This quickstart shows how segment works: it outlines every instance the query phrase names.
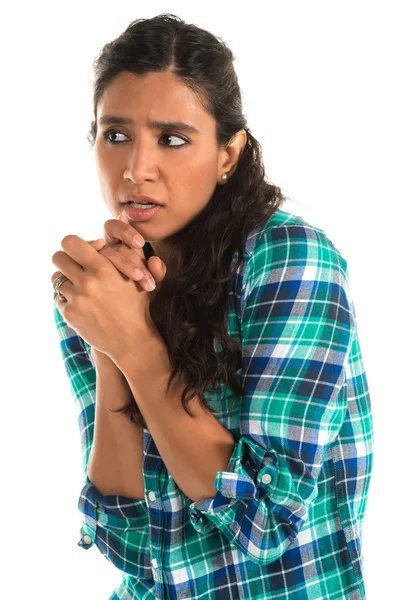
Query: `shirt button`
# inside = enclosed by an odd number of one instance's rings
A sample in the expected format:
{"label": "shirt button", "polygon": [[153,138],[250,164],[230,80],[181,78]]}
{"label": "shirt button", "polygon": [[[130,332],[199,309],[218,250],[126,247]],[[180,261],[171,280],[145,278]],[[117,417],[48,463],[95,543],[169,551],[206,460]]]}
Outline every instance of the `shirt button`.
{"label": "shirt button", "polygon": [[262,476],[262,482],[266,484],[268,484],[270,483],[272,479],[271,475],[267,474],[266,474]]}
{"label": "shirt button", "polygon": [[156,498],[156,496],[154,492],[152,491],[150,492],[149,493],[149,497],[150,501],[154,501]]}
{"label": "shirt button", "polygon": [[157,568],[158,567],[158,563],[156,558],[154,558],[153,560],[152,558],[152,562],[151,560],[153,566],[155,567],[153,568]]}
{"label": "shirt button", "polygon": [[90,544],[92,543],[92,539],[91,538],[89,535],[84,535],[82,539],[82,541],[86,544]]}

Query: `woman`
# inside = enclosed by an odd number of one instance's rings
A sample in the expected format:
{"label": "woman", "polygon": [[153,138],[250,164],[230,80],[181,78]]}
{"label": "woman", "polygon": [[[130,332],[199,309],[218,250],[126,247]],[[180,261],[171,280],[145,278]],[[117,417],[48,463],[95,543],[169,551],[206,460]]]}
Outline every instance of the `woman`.
{"label": "woman", "polygon": [[[294,599],[365,599],[361,538],[373,458],[373,435],[370,398],[358,337],[355,311],[349,290],[347,262],[322,230],[281,209],[285,199],[279,188],[266,181],[259,145],[246,124],[231,51],[220,39],[167,13],[154,18],[134,21],[117,39],[105,45],[95,64],[94,117],[89,139],[93,142],[103,198],[114,219],[107,222],[106,246],[71,235],[62,240],[63,251],[54,254],[55,314],[63,358],[79,413],[85,481],[78,504],[82,519],[80,547],[87,549],[94,545],[124,574],[121,583],[109,598]],[[141,286],[127,265],[147,265],[158,283],[154,293]],[[144,195],[162,206],[136,210],[133,196]],[[135,232],[145,241],[144,254],[128,242]]]}

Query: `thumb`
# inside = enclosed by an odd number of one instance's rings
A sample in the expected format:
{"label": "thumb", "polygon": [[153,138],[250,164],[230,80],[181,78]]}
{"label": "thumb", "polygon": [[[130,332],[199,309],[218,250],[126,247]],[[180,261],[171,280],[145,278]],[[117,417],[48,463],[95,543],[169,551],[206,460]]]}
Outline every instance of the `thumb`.
{"label": "thumb", "polygon": [[147,266],[149,270],[154,278],[156,284],[160,282],[164,279],[167,269],[165,263],[157,256],[152,255],[147,262]]}

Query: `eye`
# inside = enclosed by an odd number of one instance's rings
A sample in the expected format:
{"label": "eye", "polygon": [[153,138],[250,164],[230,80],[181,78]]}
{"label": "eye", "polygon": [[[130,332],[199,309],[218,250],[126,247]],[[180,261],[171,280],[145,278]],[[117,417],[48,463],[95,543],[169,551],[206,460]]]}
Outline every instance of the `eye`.
{"label": "eye", "polygon": [[109,139],[108,135],[109,136],[111,134],[119,135],[117,134],[126,135],[121,132],[113,130],[109,130],[103,133],[103,138],[109,143],[114,144],[119,143]]}
{"label": "eye", "polygon": [[[173,144],[162,144],[168,147],[173,148],[178,148],[183,147],[189,144],[189,142],[183,138],[179,136],[171,134],[162,134],[161,139],[166,138],[175,138],[181,141],[183,143]],[[127,137],[126,135],[119,131],[113,130],[109,130],[104,132],[102,137],[109,143],[113,145],[117,145],[124,142],[118,142],[114,140],[109,137],[111,135],[121,135]]]}
{"label": "eye", "polygon": [[184,142],[181,144],[174,144],[171,146],[167,146],[170,147],[176,147],[174,148],[182,147],[188,144],[188,142],[179,136],[171,134],[164,134],[160,137],[163,138],[175,138]]}

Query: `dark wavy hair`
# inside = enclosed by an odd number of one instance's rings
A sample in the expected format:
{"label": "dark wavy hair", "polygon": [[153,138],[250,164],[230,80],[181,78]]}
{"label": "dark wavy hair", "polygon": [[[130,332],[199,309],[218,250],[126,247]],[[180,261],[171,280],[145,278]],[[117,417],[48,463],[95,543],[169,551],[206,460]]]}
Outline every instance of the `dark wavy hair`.
{"label": "dark wavy hair", "polygon": [[[207,205],[188,225],[168,239],[180,265],[179,273],[168,277],[168,270],[160,288],[150,303],[150,314],[167,347],[172,369],[166,388],[167,393],[176,375],[185,386],[181,396],[181,403],[186,412],[192,417],[187,405],[197,395],[202,406],[209,412],[215,412],[208,404],[202,393],[208,388],[215,390],[222,382],[233,391],[235,397],[244,395],[244,389],[233,379],[241,360],[241,347],[227,335],[228,305],[228,281],[235,273],[244,260],[242,245],[248,233],[265,224],[286,200],[281,189],[266,180],[260,144],[250,132],[242,107],[242,96],[233,64],[235,57],[224,41],[208,32],[169,13],[164,13],[153,18],[135,20],[114,40],[105,45],[94,62],[94,116],[88,138],[93,147],[97,132],[97,105],[104,91],[116,75],[122,71],[128,71],[138,76],[159,72],[171,72],[196,94],[202,106],[216,121],[216,135],[219,146],[227,144],[238,131],[244,129],[247,135],[247,141],[233,173],[225,184],[217,185]],[[130,403],[116,411],[125,413],[132,422],[147,427],[133,395]],[[222,352],[216,352],[215,341],[219,342]],[[239,259],[232,265],[235,250]]]}

